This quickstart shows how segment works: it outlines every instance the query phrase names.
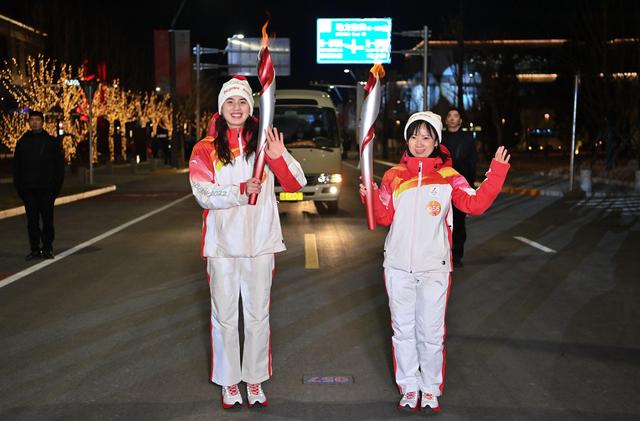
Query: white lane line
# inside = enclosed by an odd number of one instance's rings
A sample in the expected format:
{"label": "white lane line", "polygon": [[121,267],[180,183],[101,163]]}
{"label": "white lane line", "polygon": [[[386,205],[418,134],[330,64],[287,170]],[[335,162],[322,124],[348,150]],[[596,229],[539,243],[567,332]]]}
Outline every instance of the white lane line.
{"label": "white lane line", "polygon": [[[53,206],[56,206],[104,194],[117,190],[115,185],[111,185],[105,187],[70,195],[68,195],[56,198]],[[25,213],[25,208],[23,206],[13,208],[0,211],[0,219],[4,219],[10,217],[20,215]]]}
{"label": "white lane line", "polygon": [[133,225],[158,213],[163,211],[192,196],[192,194],[188,194],[172,202],[157,209],[125,223],[104,233],[97,236],[59,254],[55,259],[45,260],[26,269],[10,276],[4,279],[0,280],[0,288],[10,284],[64,258],[94,244],[95,243],[115,234]]}
{"label": "white lane line", "polygon": [[375,158],[374,162],[390,167],[394,167],[399,164],[398,163],[394,163],[387,161],[376,159]]}
{"label": "white lane line", "polygon": [[304,233],[305,253],[305,269],[319,269],[319,261],[317,249],[316,235],[313,233]]}
{"label": "white lane line", "polygon": [[[343,161],[343,165],[349,167],[358,171],[360,171],[360,168],[357,166],[344,162]],[[375,175],[373,175],[374,179],[381,181],[382,177]]]}
{"label": "white lane line", "polygon": [[540,250],[546,253],[556,253],[556,251],[541,244],[523,237],[518,236],[514,236],[513,238]]}

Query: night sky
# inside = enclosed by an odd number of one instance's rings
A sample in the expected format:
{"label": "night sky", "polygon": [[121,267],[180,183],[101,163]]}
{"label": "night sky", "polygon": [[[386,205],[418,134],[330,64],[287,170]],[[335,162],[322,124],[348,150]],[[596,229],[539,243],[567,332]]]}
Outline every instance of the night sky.
{"label": "night sky", "polygon": [[[278,81],[280,87],[307,87],[309,81],[321,79],[335,83],[351,83],[349,76],[343,73],[343,65],[315,65],[315,22],[318,17],[392,17],[394,31],[421,29],[424,24],[429,25],[434,39],[452,39],[452,21],[462,10],[465,38],[516,38],[571,37],[575,23],[576,8],[601,2],[552,1],[546,0],[521,2],[503,1],[392,1],[318,1],[314,3],[287,1],[224,1],[188,0],[176,24],[176,29],[191,29],[191,41],[207,47],[225,48],[227,37],[239,32],[249,37],[258,37],[268,11],[271,15],[270,31],[276,31],[276,36],[290,38],[292,53],[292,76]],[[77,65],[81,56],[90,56],[93,61],[107,61],[109,77],[118,77],[135,89],[150,89],[154,86],[152,29],[167,29],[179,5],[179,1],[98,2],[27,0],[0,5],[0,12],[35,26],[42,25],[54,36],[49,40],[67,43],[66,51],[55,54]],[[419,40],[394,36],[391,43],[394,50],[412,47]],[[401,68],[404,59],[401,55],[393,55],[391,68]],[[364,75],[369,65],[352,66],[357,73]],[[209,56],[206,61],[224,63],[224,57]],[[623,10],[626,2],[614,1],[617,10]]]}

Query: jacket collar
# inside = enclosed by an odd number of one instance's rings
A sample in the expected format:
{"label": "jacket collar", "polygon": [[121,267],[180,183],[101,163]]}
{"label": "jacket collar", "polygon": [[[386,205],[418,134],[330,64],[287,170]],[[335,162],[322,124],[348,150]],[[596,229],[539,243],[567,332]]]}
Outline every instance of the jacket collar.
{"label": "jacket collar", "polygon": [[434,172],[443,167],[444,165],[441,158],[432,158],[424,157],[426,158],[410,157],[407,153],[401,158],[401,163],[405,165],[411,174],[412,175],[418,175],[420,162],[422,162],[422,171],[423,175]]}

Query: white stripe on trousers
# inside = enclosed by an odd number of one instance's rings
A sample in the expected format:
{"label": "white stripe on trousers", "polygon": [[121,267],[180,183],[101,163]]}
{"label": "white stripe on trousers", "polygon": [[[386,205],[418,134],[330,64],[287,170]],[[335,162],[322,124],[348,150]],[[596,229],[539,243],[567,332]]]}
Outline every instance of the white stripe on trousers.
{"label": "white stripe on trousers", "polygon": [[[274,254],[269,254],[250,258],[207,258],[207,264],[211,301],[211,336],[212,358],[211,381],[222,386],[229,386],[243,381],[247,383],[260,383],[270,378],[271,370],[269,312],[270,300],[270,291],[274,266]],[[242,365],[240,359],[238,316],[239,300],[242,296],[244,331],[244,341]]]}
{"label": "white stripe on trousers", "polygon": [[393,333],[392,342],[396,383],[402,393],[420,390],[440,397],[444,378],[445,350],[444,346],[445,332],[445,314],[450,284],[450,272],[424,272],[412,273],[395,269],[385,268],[385,281],[389,302]]}

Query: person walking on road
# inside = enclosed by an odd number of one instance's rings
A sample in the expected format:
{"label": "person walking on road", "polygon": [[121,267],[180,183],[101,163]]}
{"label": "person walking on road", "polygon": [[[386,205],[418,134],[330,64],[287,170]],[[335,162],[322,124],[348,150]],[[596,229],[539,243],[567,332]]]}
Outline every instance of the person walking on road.
{"label": "person walking on road", "polygon": [[30,252],[25,259],[29,261],[37,258],[54,259],[53,242],[55,237],[54,222],[54,201],[59,194],[64,180],[64,152],[60,141],[50,135],[43,129],[44,119],[43,113],[38,111],[30,111],[28,121],[30,129],[17,142],[13,159],[13,177],[14,187],[24,204],[27,218],[30,247]]}
{"label": "person walking on road", "polygon": [[[470,186],[474,186],[476,175],[477,154],[473,137],[470,132],[465,132],[461,130],[462,120],[460,111],[456,108],[451,108],[448,112],[445,120],[446,128],[442,138],[442,144],[449,149],[453,163],[453,168],[464,177]],[[453,247],[452,245],[454,267],[463,267],[462,259],[464,254],[464,244],[466,240],[466,228],[465,223],[466,217],[466,213],[460,210],[454,204],[453,213]]]}
{"label": "person walking on road", "polygon": [[[503,147],[498,148],[485,180],[477,190],[473,189],[462,175],[446,164],[448,157],[440,146],[441,117],[429,111],[413,114],[409,119],[404,130],[408,151],[400,163],[384,174],[380,188],[374,183],[374,214],[377,224],[390,227],[385,243],[384,271],[393,331],[392,344],[396,382],[402,395],[398,408],[414,411],[419,410],[440,411],[438,399],[443,390],[445,371],[445,312],[451,284],[451,210],[452,204],[464,212],[477,215],[487,210],[500,192],[508,171],[510,156]],[[360,194],[364,202],[366,187],[360,184]]]}
{"label": "person walking on road", "polygon": [[[241,381],[246,383],[248,406],[267,406],[268,402],[261,383],[270,378],[272,373],[269,318],[270,292],[275,265],[274,254],[285,250],[274,189],[274,177],[278,179],[284,191],[295,192],[307,183],[300,165],[284,147],[283,134],[274,128],[267,129],[266,164],[263,180],[252,178],[258,138],[258,122],[252,115],[254,102],[250,85],[243,76],[235,76],[223,85],[218,98],[218,112],[212,117],[207,136],[196,144],[191,155],[189,167],[192,192],[203,211],[202,256],[206,258],[211,300],[211,382],[222,386],[222,406],[226,409],[242,405],[243,401],[238,385]],[[243,297],[244,345],[241,363],[238,326],[239,297]],[[256,205],[248,205],[249,194],[259,193]]]}

